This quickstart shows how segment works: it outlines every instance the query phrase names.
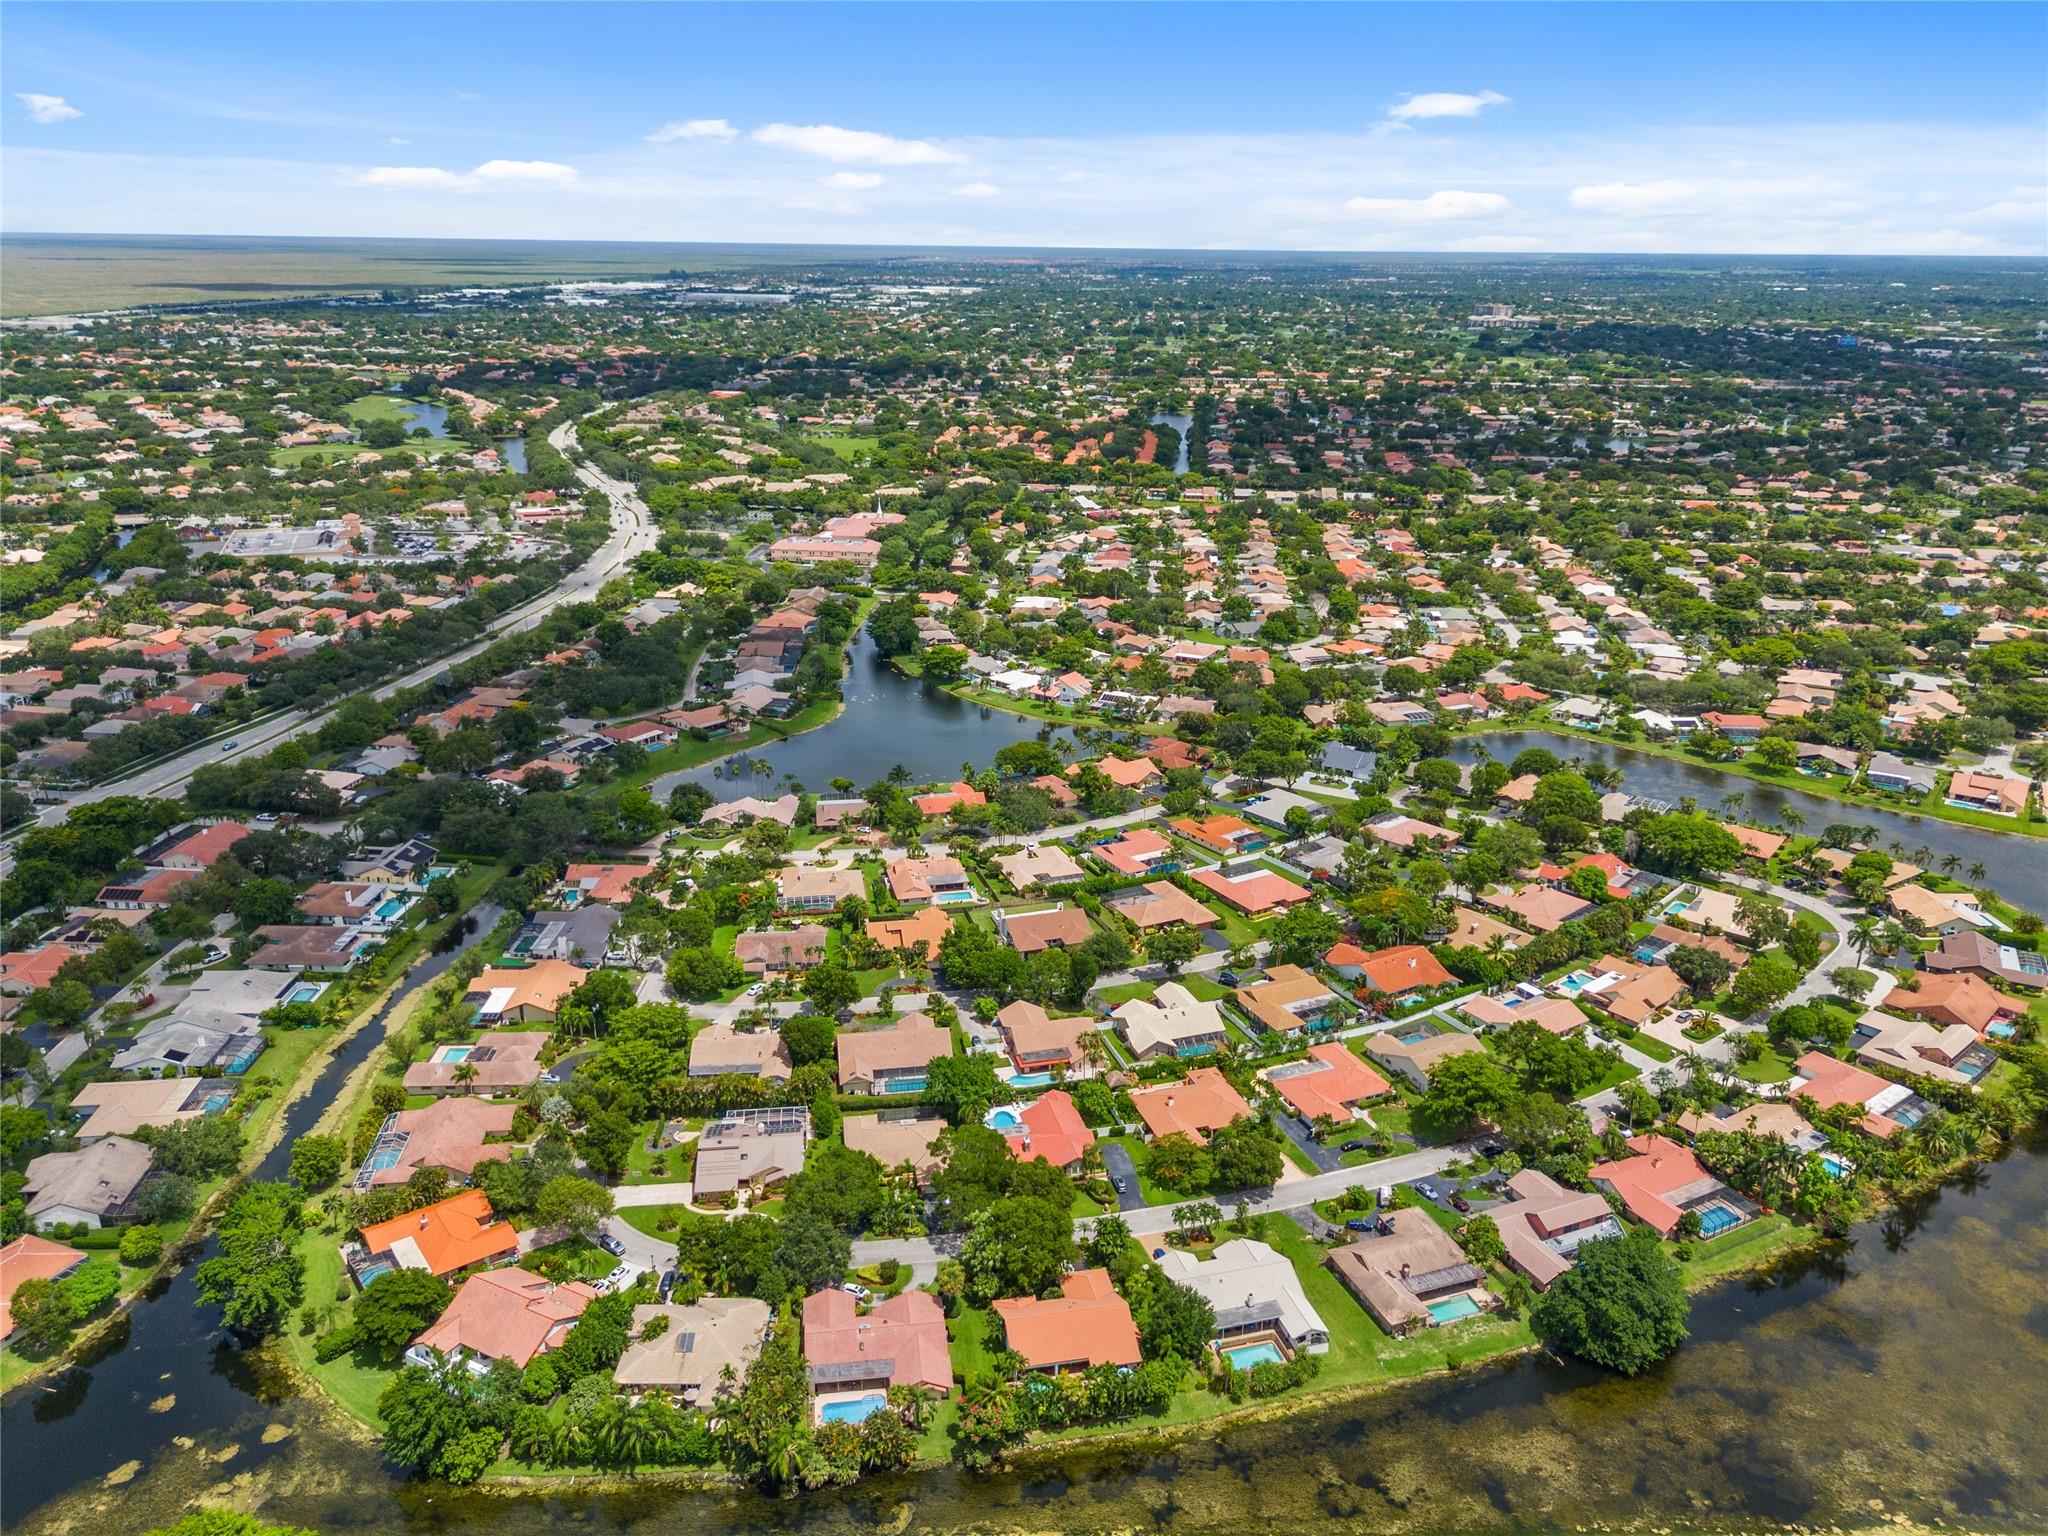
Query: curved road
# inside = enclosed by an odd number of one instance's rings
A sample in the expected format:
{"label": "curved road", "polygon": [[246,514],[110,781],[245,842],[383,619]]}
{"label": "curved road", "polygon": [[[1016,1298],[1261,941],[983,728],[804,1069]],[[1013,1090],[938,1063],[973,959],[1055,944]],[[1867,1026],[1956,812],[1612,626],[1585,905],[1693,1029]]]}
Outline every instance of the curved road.
{"label": "curved road", "polygon": [[[370,691],[370,697],[381,698],[424,684],[451,667],[478,654],[498,638],[532,628],[557,605],[589,598],[639,554],[654,548],[658,533],[646,508],[630,486],[589,465],[578,462],[575,473],[584,484],[609,496],[612,533],[585,564],[553,589],[497,617],[479,640]],[[215,742],[202,743],[179,756],[74,794],[38,813],[36,825],[56,825],[76,806],[120,795],[165,796],[181,788],[198,768],[263,753],[292,738],[318,729],[338,711],[338,705],[316,711],[296,710],[251,725],[234,736],[231,750]],[[567,458],[575,441],[575,423],[563,423],[551,431],[547,441]],[[15,860],[11,850],[0,851],[0,876],[10,871]]]}

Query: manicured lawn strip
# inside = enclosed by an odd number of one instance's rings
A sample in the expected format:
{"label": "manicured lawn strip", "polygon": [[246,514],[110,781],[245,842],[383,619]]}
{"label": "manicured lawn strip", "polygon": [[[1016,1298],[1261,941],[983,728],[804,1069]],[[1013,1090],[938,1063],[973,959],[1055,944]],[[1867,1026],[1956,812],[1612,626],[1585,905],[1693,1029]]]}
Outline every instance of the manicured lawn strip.
{"label": "manicured lawn strip", "polygon": [[690,1215],[682,1205],[654,1205],[619,1207],[617,1215],[635,1230],[655,1239],[674,1242],[679,1235],[678,1226],[673,1225],[666,1231],[660,1229],[659,1223],[664,1220],[679,1223]]}
{"label": "manicured lawn strip", "polygon": [[1688,1288],[1695,1288],[1724,1275],[1751,1267],[1776,1251],[1813,1240],[1813,1229],[1799,1226],[1783,1214],[1772,1213],[1758,1218],[1715,1240],[1693,1240],[1690,1260],[1677,1260],[1677,1243],[1665,1243],[1666,1252],[1679,1264]]}
{"label": "manicured lawn strip", "polygon": [[1737,1062],[1735,1070],[1738,1076],[1749,1082],[1760,1084],[1770,1084],[1788,1081],[1793,1074],[1793,1061],[1773,1047],[1767,1045],[1762,1056],[1751,1062]]}
{"label": "manicured lawn strip", "polygon": [[994,1371],[993,1358],[1002,1346],[1002,1333],[999,1321],[991,1311],[972,1305],[962,1300],[947,1325],[954,1376],[961,1384]]}
{"label": "manicured lawn strip", "polygon": [[[382,1429],[382,1422],[376,1411],[377,1399],[396,1372],[345,1355],[324,1363],[313,1358],[318,1335],[347,1324],[352,1313],[352,1298],[335,1306],[333,1319],[310,1334],[302,1332],[295,1317],[288,1321],[280,1336],[289,1360],[316,1381],[349,1413],[366,1424]],[[305,1264],[304,1296],[317,1310],[335,1304],[337,1297],[354,1289],[345,1279],[339,1248],[339,1235],[314,1229],[303,1235],[296,1246]]]}
{"label": "manicured lawn strip", "polygon": [[1675,1060],[1676,1052],[1664,1042],[1645,1033],[1639,1033],[1623,1042],[1631,1048],[1662,1063],[1667,1063]]}

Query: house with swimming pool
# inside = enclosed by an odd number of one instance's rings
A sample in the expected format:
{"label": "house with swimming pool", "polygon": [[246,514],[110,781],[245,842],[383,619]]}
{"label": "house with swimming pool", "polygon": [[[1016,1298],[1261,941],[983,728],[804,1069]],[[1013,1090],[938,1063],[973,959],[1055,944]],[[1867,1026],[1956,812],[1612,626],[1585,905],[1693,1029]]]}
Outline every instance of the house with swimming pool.
{"label": "house with swimming pool", "polygon": [[393,1268],[421,1269],[442,1278],[477,1265],[504,1263],[518,1256],[519,1234],[510,1222],[497,1220],[488,1197],[481,1189],[471,1189],[401,1216],[361,1229],[361,1243],[346,1251],[349,1268],[359,1283],[366,1286],[379,1274]]}
{"label": "house with swimming pool", "polygon": [[1138,1062],[1205,1055],[1222,1048],[1228,1033],[1216,1002],[1196,998],[1181,982],[1172,981],[1161,984],[1151,999],[1133,998],[1117,1006],[1111,1013],[1131,1051]]}
{"label": "house with swimming pool", "polygon": [[501,967],[484,970],[468,984],[466,999],[477,1007],[479,1022],[487,1024],[535,1022],[553,1024],[562,1001],[590,974],[583,968],[565,961],[549,959],[524,967]]}
{"label": "house with swimming pool", "polygon": [[354,928],[385,929],[397,923],[416,900],[418,893],[407,887],[371,881],[323,881],[310,886],[298,897],[297,906],[308,924]]}
{"label": "house with swimming pool", "polygon": [[1626,1144],[1629,1156],[1592,1165],[1587,1174],[1596,1187],[1617,1195],[1630,1216],[1666,1238],[1674,1237],[1688,1212],[1699,1216],[1702,1237],[1712,1238],[1741,1225],[1757,1213],[1757,1207],[1709,1172],[1689,1149],[1666,1137],[1652,1133],[1630,1138]]}
{"label": "house with swimming pool", "polygon": [[473,1043],[450,1043],[434,1046],[427,1060],[409,1065],[402,1080],[410,1094],[515,1094],[538,1081],[542,1072],[541,1056],[551,1037],[546,1031],[500,1029],[485,1031]]}
{"label": "house with swimming pool", "polygon": [[882,1301],[864,1314],[852,1294],[836,1288],[815,1292],[802,1301],[802,1344],[815,1424],[862,1421],[871,1413],[886,1408],[890,1386],[921,1386],[944,1396],[952,1389],[952,1371],[944,1313],[936,1299],[923,1290],[910,1290]]}
{"label": "house with swimming pool", "polygon": [[1369,1058],[1383,1069],[1403,1079],[1419,1092],[1427,1092],[1430,1071],[1446,1057],[1485,1050],[1475,1036],[1426,1019],[1401,1022],[1368,1037],[1366,1051]]}
{"label": "house with swimming pool", "polygon": [[1004,1136],[1012,1156],[1023,1162],[1042,1159],[1070,1175],[1080,1174],[1086,1155],[1097,1140],[1065,1090],[1053,1089],[1027,1104],[992,1107],[984,1123]]}
{"label": "house with swimming pool", "polygon": [[1219,1244],[1206,1260],[1179,1249],[1168,1249],[1157,1261],[1162,1274],[1208,1299],[1215,1314],[1214,1349],[1239,1369],[1290,1358],[1297,1353],[1323,1354],[1329,1350],[1328,1325],[1309,1299],[1290,1260],[1266,1243],[1239,1237]]}
{"label": "house with swimming pool", "polygon": [[1935,1111],[1933,1106],[1905,1085],[1892,1082],[1864,1068],[1814,1050],[1799,1058],[1787,1087],[1787,1097],[1809,1099],[1820,1109],[1848,1103],[1864,1111],[1858,1128],[1880,1139],[1889,1139],[1901,1129],[1914,1127]]}
{"label": "house with swimming pool", "polygon": [[995,1021],[1017,1074],[1010,1080],[1013,1087],[1037,1087],[1051,1081],[1055,1072],[1071,1078],[1094,1074],[1084,1043],[1098,1028],[1098,1020],[1087,1015],[1053,1018],[1041,1006],[1020,998],[999,1010]]}
{"label": "house with swimming pool", "polygon": [[1295,964],[1270,965],[1263,980],[1238,987],[1232,995],[1236,1005],[1266,1034],[1292,1035],[1300,1031],[1332,1027],[1341,1021],[1341,994],[1318,977]]}
{"label": "house with swimming pool", "polygon": [[1578,1248],[1587,1241],[1625,1235],[1602,1195],[1568,1189],[1538,1170],[1524,1168],[1508,1179],[1509,1202],[1489,1209],[1505,1245],[1508,1262],[1542,1291],[1573,1265]]}
{"label": "house with swimming pool", "polygon": [[910,908],[928,904],[940,906],[969,905],[979,901],[964,865],[958,859],[948,856],[918,858],[906,856],[889,861],[884,874],[891,893],[900,904]]}
{"label": "house with swimming pool", "polygon": [[396,1111],[387,1116],[353,1180],[356,1190],[403,1184],[420,1168],[444,1169],[456,1182],[468,1182],[481,1162],[507,1159],[515,1150],[509,1139],[519,1107],[511,1103],[494,1103],[467,1096],[442,1098],[420,1108]]}
{"label": "house with swimming pool", "polygon": [[1453,1324],[1497,1306],[1498,1301],[1485,1287],[1484,1274],[1426,1211],[1410,1207],[1388,1212],[1377,1221],[1376,1230],[1329,1254],[1325,1262],[1378,1324],[1393,1337],[1405,1337],[1426,1328]]}
{"label": "house with swimming pool", "polygon": [[1867,1013],[1852,1038],[1858,1060],[1866,1064],[1933,1079],[1960,1087],[1974,1088],[1998,1061],[1997,1054],[1982,1042],[1976,1031],[1964,1023],[1942,1025],[1923,1019],[1895,1019],[1879,1013]]}
{"label": "house with swimming pool", "polygon": [[908,1013],[891,1026],[869,1030],[848,1030],[835,1037],[839,1084],[843,1092],[857,1094],[919,1093],[925,1089],[929,1062],[952,1054],[951,1032],[935,1023],[926,1013]]}

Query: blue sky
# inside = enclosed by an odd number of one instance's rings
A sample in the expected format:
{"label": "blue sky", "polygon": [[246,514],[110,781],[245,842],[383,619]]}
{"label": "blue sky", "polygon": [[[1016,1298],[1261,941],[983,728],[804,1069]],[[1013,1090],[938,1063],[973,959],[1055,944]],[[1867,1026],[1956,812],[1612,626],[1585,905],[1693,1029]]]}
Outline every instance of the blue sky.
{"label": "blue sky", "polygon": [[750,5],[11,5],[0,77],[0,221],[15,230],[1356,249],[2042,253],[2048,244],[2048,9],[2037,5]]}

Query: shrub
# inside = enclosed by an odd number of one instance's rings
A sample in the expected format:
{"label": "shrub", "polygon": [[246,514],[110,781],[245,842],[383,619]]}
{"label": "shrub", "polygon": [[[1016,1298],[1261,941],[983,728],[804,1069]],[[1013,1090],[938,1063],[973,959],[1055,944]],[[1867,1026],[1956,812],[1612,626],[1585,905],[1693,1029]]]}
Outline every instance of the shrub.
{"label": "shrub", "polygon": [[159,1229],[149,1223],[127,1227],[119,1236],[119,1257],[123,1263],[137,1266],[157,1263],[163,1251],[164,1241]]}

